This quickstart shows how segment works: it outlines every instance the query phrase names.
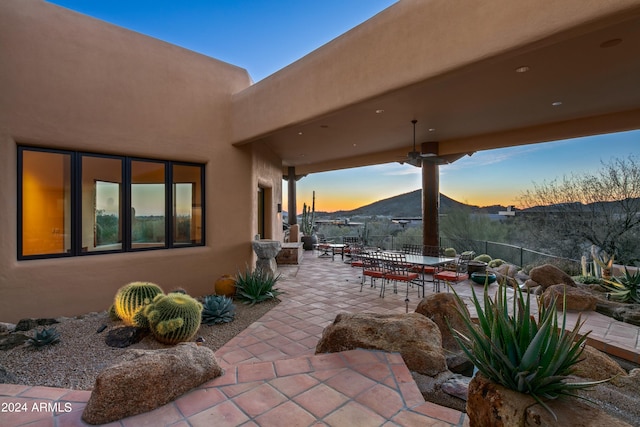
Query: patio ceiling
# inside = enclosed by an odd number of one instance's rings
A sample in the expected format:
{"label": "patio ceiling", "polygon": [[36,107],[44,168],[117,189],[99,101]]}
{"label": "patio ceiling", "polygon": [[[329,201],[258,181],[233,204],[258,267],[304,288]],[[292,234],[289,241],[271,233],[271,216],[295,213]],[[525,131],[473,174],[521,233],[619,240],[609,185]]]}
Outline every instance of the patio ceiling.
{"label": "patio ceiling", "polygon": [[[283,160],[283,170],[292,165],[301,174],[403,160],[412,147],[412,119],[417,119],[417,142],[435,141],[436,154],[454,158],[476,151],[640,128],[640,1],[567,1],[513,2],[509,0],[492,0],[463,8],[463,2],[404,0],[284,69],[234,96],[233,135],[235,146],[249,143],[265,145]],[[525,72],[516,72],[522,66],[530,68]]]}

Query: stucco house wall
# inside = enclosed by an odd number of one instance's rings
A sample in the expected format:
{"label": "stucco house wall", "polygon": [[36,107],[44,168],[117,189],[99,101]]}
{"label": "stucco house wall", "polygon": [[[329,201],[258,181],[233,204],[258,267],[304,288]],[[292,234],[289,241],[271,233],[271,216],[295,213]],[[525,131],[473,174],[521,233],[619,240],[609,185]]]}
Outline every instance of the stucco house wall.
{"label": "stucco house wall", "polygon": [[[107,309],[119,286],[135,280],[154,281],[166,290],[181,286],[193,295],[212,293],[214,279],[225,273],[232,273],[255,261],[250,242],[256,232],[256,190],[259,183],[271,186],[270,226],[274,238],[282,237],[275,206],[281,199],[281,164],[271,153],[254,152],[252,147],[233,147],[230,142],[231,95],[249,86],[251,80],[246,70],[38,0],[7,0],[0,3],[0,198],[0,321],[15,321],[22,317],[74,315]],[[206,163],[206,246],[130,253],[106,254],[53,259],[17,261],[17,148],[19,144],[166,160]]]}

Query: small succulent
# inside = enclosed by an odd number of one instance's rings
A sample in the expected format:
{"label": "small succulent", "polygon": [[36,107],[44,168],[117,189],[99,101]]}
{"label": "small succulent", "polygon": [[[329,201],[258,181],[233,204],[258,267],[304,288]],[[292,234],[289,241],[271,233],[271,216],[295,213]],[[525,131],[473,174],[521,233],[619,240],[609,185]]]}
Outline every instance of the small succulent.
{"label": "small succulent", "polygon": [[236,308],[231,299],[221,295],[208,295],[203,300],[202,323],[207,325],[216,324],[227,323],[234,320],[235,312]]}
{"label": "small succulent", "polygon": [[49,328],[44,328],[40,331],[36,332],[35,336],[27,341],[30,346],[40,348],[49,345],[54,344],[60,341],[60,335],[57,331],[55,327]]}

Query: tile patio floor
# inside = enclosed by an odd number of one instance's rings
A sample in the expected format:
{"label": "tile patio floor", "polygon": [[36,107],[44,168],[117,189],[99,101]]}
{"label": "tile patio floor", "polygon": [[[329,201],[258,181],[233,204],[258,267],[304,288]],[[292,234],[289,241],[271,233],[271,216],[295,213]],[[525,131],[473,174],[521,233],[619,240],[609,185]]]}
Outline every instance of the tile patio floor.
{"label": "tile patio floor", "polygon": [[[359,271],[340,261],[317,257],[307,252],[301,265],[280,267],[282,278],[278,287],[285,292],[281,303],[215,353],[225,371],[224,375],[193,390],[171,403],[150,412],[127,418],[108,425],[121,427],[150,426],[196,427],[201,426],[336,426],[464,426],[468,424],[463,413],[424,401],[400,355],[378,351],[355,350],[342,353],[315,355],[315,347],[324,327],[331,323],[338,313],[364,311],[383,313],[402,313],[406,312],[405,293],[400,286],[398,295],[387,290],[385,298],[379,298],[377,289],[371,289],[367,284],[360,293]],[[20,413],[0,412],[0,427],[22,426],[43,427],[84,426],[81,415],[91,392],[55,388],[0,384],[0,403],[27,404],[28,411]],[[582,331],[592,330],[590,344],[617,356],[640,363],[639,328],[621,323],[596,313],[587,313]],[[416,289],[410,289],[408,310],[413,312],[419,300]],[[470,295],[471,282],[456,284],[456,290],[462,295]],[[573,325],[578,314],[570,313],[568,324]],[[60,411],[50,411],[56,404]]]}

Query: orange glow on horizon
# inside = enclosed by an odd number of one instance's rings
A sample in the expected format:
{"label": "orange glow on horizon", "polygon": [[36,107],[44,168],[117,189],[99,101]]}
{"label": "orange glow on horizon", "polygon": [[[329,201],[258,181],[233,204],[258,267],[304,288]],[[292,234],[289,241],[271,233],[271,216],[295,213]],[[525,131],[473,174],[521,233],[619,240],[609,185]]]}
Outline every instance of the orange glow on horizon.
{"label": "orange glow on horizon", "polygon": [[[363,207],[384,199],[389,197],[381,197],[377,199],[369,200],[346,196],[338,196],[323,200],[321,202],[316,199],[316,212],[323,212],[332,213],[338,211],[349,211]],[[496,205],[507,206],[512,205],[518,208],[520,207],[515,197],[507,194],[498,196],[492,194],[488,195],[468,194],[467,195],[461,194],[462,195],[450,196],[446,196],[456,201],[467,205],[483,207]],[[307,201],[302,202],[298,202],[298,215],[302,215],[302,209],[303,203],[307,203]],[[287,201],[285,200],[282,205],[283,210],[288,211]]]}
{"label": "orange glow on horizon", "polygon": [[[339,195],[327,199],[319,200],[317,197],[315,206],[316,212],[323,212],[332,213],[338,211],[347,211],[354,210],[387,198],[389,196],[382,196],[370,199],[359,197],[352,195]],[[507,206],[512,205],[519,209],[519,204],[515,196],[510,194],[496,195],[468,194],[460,193],[446,196],[456,201],[464,204],[482,207],[496,205]],[[303,203],[311,204],[311,200],[302,200],[298,199],[298,211],[297,215],[302,215]],[[283,200],[283,210],[288,211],[287,201]]]}

